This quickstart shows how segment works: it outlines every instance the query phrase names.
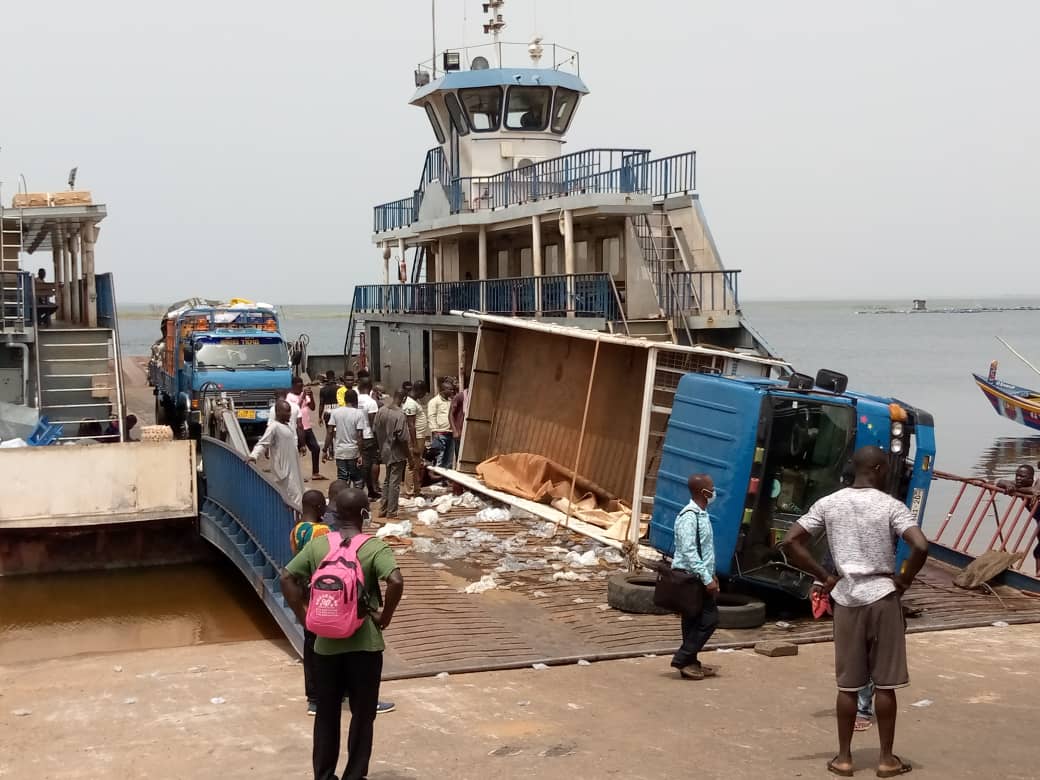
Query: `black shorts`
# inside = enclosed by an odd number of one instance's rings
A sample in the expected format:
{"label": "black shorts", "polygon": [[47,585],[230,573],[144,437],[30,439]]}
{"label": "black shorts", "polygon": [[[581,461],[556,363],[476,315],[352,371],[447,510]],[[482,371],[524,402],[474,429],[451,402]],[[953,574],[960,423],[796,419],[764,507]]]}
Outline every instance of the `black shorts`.
{"label": "black shorts", "polygon": [[361,448],[361,455],[364,468],[369,468],[380,463],[379,448],[375,438],[364,439]]}

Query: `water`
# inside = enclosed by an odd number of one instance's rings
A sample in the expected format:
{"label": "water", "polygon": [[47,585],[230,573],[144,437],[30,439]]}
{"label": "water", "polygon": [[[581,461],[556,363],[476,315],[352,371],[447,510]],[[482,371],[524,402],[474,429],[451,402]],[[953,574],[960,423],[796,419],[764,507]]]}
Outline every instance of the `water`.
{"label": "water", "polygon": [[0,578],[0,637],[0,664],[57,658],[86,653],[153,649],[281,637],[279,629],[245,579],[229,562],[214,563]]}

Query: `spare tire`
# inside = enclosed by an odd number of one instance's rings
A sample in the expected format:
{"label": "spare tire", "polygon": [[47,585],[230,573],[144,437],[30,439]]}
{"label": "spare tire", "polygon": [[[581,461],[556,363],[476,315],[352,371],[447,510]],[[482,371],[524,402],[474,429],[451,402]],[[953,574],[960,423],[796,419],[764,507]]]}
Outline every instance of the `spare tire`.
{"label": "spare tire", "polygon": [[766,617],[766,606],[764,602],[742,594],[726,593],[719,593],[716,597],[719,615],[718,628],[737,629],[756,628],[764,624]]}
{"label": "spare tire", "polygon": [[653,602],[653,598],[657,577],[653,572],[631,573],[619,572],[608,578],[607,601],[610,606],[621,611],[640,614],[654,614],[658,615],[669,614],[669,611],[656,606]]}

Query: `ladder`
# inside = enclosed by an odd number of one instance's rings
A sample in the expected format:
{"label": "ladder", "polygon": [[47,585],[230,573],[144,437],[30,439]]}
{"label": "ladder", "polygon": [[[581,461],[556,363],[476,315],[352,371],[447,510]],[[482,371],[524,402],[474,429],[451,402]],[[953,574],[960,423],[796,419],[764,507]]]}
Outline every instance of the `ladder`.
{"label": "ladder", "polygon": [[23,232],[20,211],[6,211],[0,205],[0,332],[25,332],[25,313],[28,302],[26,298],[26,288],[20,266],[20,253],[22,249]]}

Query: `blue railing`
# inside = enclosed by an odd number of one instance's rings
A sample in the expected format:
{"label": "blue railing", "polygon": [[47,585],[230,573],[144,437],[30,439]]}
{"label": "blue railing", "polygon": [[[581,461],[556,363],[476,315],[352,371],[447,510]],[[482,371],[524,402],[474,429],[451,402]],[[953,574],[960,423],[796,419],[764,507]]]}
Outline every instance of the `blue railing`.
{"label": "blue railing", "polygon": [[672,316],[688,314],[709,313],[736,313],[740,312],[738,281],[740,270],[735,269],[722,271],[683,271],[671,273],[671,283],[667,298],[666,313]]}
{"label": "blue railing", "polygon": [[622,316],[610,275],[605,272],[567,275],[558,275],[419,284],[373,285],[355,287],[353,308],[354,314],[377,313],[384,314],[447,315],[453,310],[468,310],[501,315],[562,317],[569,316],[620,320]]}
{"label": "blue railing", "polygon": [[227,445],[222,442],[205,437],[201,445],[206,478],[206,496],[236,518],[276,572],[291,559],[290,533],[296,521],[294,512],[279,489],[266,480],[258,471]]}
{"label": "blue railing", "polygon": [[696,152],[687,152],[668,157],[656,159],[648,162],[645,169],[646,183],[646,190],[653,198],[663,198],[669,195],[690,193],[696,189]]}
{"label": "blue railing", "polygon": [[691,192],[696,189],[696,152],[688,152],[654,160],[649,159],[650,151],[639,149],[591,149],[565,155],[490,176],[454,178],[450,180],[446,160],[439,146],[427,153],[419,188],[412,197],[376,206],[374,216],[375,233],[407,226],[418,220],[419,207],[427,185],[436,178],[445,183],[452,213],[500,208],[540,200],[584,193],[645,193],[657,199],[674,194]]}

